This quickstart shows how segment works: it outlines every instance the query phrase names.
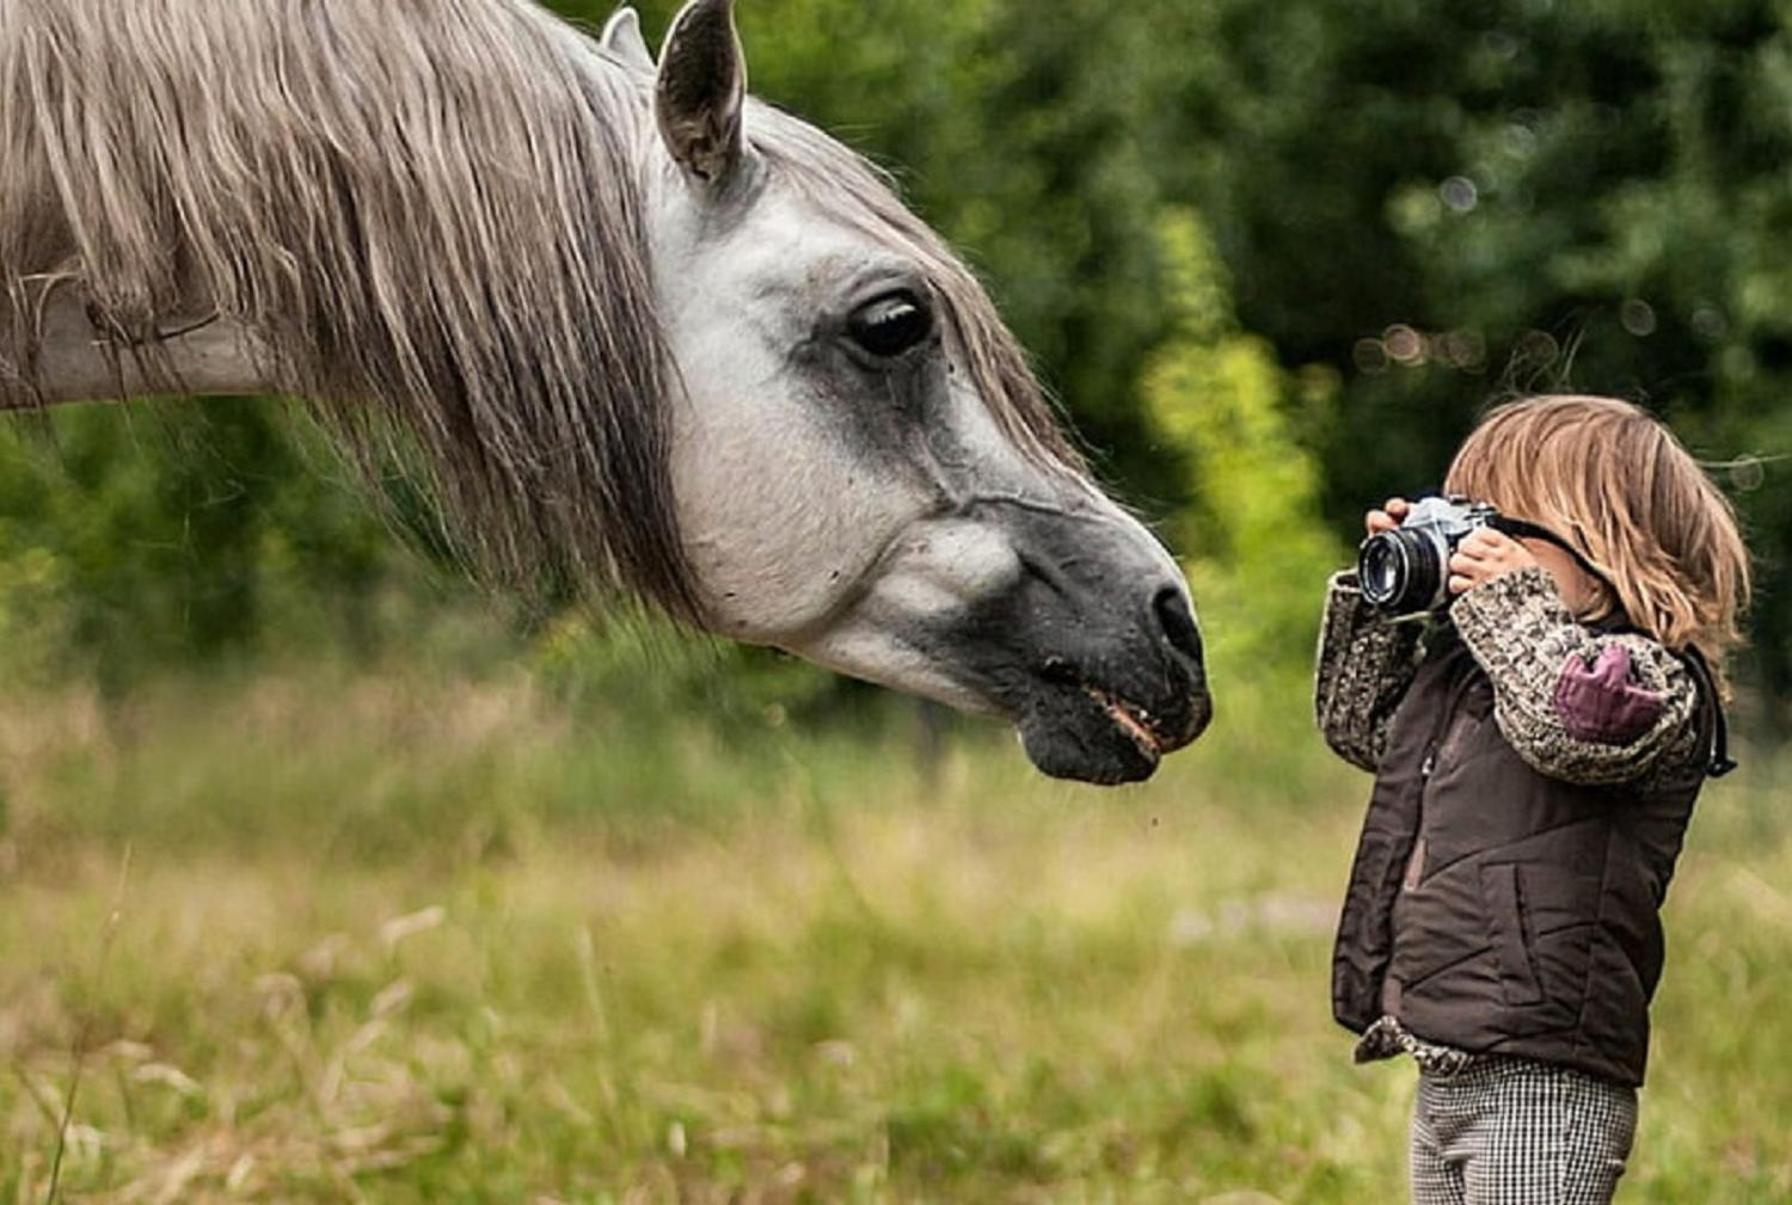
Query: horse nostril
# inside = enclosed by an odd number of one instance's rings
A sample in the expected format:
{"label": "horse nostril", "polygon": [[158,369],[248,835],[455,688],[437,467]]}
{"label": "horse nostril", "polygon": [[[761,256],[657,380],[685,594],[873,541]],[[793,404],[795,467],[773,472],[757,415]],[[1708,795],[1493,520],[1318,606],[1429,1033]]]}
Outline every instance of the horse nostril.
{"label": "horse nostril", "polygon": [[1165,586],[1153,599],[1152,607],[1165,636],[1173,648],[1199,665],[1203,655],[1202,640],[1183,591],[1173,586]]}

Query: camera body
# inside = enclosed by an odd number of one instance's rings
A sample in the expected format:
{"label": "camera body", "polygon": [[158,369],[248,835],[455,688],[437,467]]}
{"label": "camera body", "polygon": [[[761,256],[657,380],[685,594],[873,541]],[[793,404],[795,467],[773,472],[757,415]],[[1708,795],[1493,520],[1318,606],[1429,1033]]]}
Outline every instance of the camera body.
{"label": "camera body", "polygon": [[1369,537],[1361,547],[1358,563],[1358,587],[1364,600],[1385,614],[1400,616],[1437,612],[1449,603],[1449,561],[1462,540],[1476,530],[1495,525],[1501,514],[1495,507],[1457,497],[1430,497],[1414,503],[1401,527]]}

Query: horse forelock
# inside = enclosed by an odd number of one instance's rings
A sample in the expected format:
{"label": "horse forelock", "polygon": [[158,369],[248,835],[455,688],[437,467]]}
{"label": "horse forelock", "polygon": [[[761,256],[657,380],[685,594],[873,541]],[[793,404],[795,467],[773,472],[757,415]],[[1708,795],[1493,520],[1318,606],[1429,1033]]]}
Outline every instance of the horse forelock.
{"label": "horse forelock", "polygon": [[777,172],[837,220],[861,228],[873,238],[912,256],[924,271],[943,308],[945,322],[975,388],[1004,434],[1028,460],[1043,468],[1085,475],[1088,468],[1017,340],[1009,330],[981,280],[932,229],[904,205],[891,178],[869,160],[818,129],[770,105],[755,104],[748,122],[753,148]]}
{"label": "horse forelock", "polygon": [[377,475],[397,455],[418,454],[452,545],[505,582],[610,583],[649,597],[677,616],[697,617],[697,592],[677,530],[669,468],[668,348],[654,310],[643,209],[640,87],[577,34],[520,0],[315,4],[297,0],[6,0],[0,7],[0,161],[9,165],[0,211],[0,406],[30,403],[43,281],[73,281],[101,323],[133,337],[212,310],[249,330],[269,385],[308,398],[356,463]]}

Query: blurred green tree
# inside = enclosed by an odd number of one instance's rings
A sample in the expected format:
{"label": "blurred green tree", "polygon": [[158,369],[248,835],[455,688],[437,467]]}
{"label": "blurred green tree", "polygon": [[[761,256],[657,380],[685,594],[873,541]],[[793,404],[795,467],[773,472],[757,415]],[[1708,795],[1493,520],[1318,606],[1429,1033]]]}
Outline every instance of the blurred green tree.
{"label": "blurred green tree", "polygon": [[1146,417],[1155,430],[1190,451],[1187,488],[1194,500],[1170,525],[1174,545],[1187,556],[1218,676],[1294,675],[1304,692],[1317,627],[1314,596],[1342,559],[1342,546],[1320,522],[1318,464],[1295,436],[1294,414],[1321,412],[1336,399],[1336,375],[1308,369],[1299,380],[1282,370],[1269,343],[1238,328],[1226,271],[1201,223],[1190,213],[1173,213],[1163,221],[1161,239],[1172,275],[1167,296],[1175,320],[1172,335],[1150,360],[1143,384]]}
{"label": "blurred green tree", "polygon": [[1334,420],[1309,429],[1325,465],[1328,510],[1340,531],[1353,527],[1365,501],[1438,482],[1451,451],[1487,400],[1532,390],[1571,387],[1641,399],[1664,413],[1739,499],[1760,561],[1761,587],[1754,622],[1759,683],[1782,699],[1792,690],[1792,484],[1778,458],[1792,449],[1792,92],[1792,32],[1785,9],[1748,0],[1689,5],[1659,0],[1482,0],[1440,7],[1401,0],[1288,0],[1268,7],[1224,0],[1207,11],[1211,73],[1188,73],[1172,106],[1201,155],[1166,156],[1169,192],[1201,206],[1233,271],[1243,325],[1271,339],[1285,363],[1333,365],[1345,378]]}
{"label": "blurred green tree", "polygon": [[254,648],[270,619],[291,639],[331,640],[364,633],[371,592],[393,559],[385,527],[332,469],[330,453],[278,414],[275,402],[223,401],[204,407],[165,403],[68,409],[43,416],[15,416],[0,435],[0,621],[8,635],[3,653],[12,672],[87,674],[108,690],[122,689],[140,674],[173,661],[211,665]]}

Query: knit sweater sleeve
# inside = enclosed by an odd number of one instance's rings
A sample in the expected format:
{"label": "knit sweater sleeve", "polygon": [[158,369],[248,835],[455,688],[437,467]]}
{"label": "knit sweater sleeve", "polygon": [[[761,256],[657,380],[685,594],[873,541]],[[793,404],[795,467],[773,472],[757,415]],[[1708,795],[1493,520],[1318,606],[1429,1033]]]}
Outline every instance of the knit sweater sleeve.
{"label": "knit sweater sleeve", "polygon": [[1682,660],[1645,635],[1600,633],[1576,622],[1546,570],[1533,567],[1487,581],[1457,598],[1450,611],[1456,630],[1493,684],[1496,722],[1508,743],[1541,774],[1583,786],[1636,782],[1656,771],[1684,766],[1696,757],[1699,739],[1699,687]]}
{"label": "knit sweater sleeve", "polygon": [[1340,573],[1330,581],[1314,676],[1316,722],[1327,743],[1344,761],[1373,773],[1385,752],[1391,718],[1415,676],[1420,656],[1421,625],[1389,622],[1362,599],[1353,573]]}

